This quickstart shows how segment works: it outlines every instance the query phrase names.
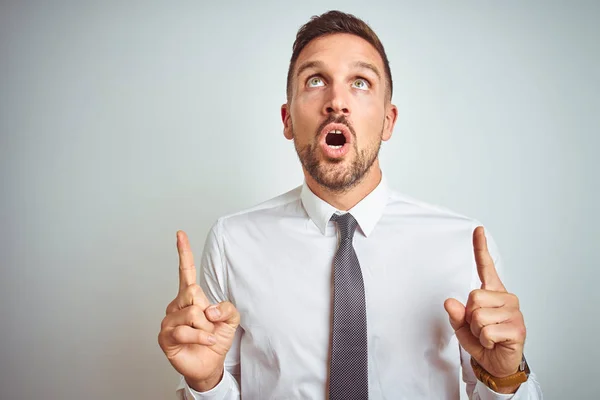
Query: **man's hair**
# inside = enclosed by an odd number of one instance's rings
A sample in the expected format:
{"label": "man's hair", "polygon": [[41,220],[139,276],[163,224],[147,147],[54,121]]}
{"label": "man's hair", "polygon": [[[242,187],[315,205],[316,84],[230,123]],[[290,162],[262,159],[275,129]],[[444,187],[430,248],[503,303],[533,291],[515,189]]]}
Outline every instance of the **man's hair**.
{"label": "man's hair", "polygon": [[302,50],[314,39],[327,35],[338,33],[346,33],[355,35],[364,39],[376,49],[382,58],[385,70],[388,98],[391,99],[393,87],[390,67],[388,59],[383,46],[378,37],[368,24],[351,14],[344,13],[340,11],[331,10],[319,16],[314,16],[304,25],[298,30],[294,44],[287,76],[287,94],[288,102],[291,98],[292,92],[293,71],[297,60]]}

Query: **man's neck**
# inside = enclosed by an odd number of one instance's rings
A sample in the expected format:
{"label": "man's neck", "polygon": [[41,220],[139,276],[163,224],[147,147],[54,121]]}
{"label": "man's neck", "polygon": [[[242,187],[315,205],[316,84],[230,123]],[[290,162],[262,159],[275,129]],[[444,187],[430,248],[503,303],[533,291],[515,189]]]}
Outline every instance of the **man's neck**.
{"label": "man's neck", "polygon": [[381,181],[382,175],[378,160],[376,160],[360,182],[349,190],[342,192],[333,191],[320,185],[305,171],[305,179],[308,186],[315,195],[334,207],[339,210],[344,211],[348,211],[361,201],[377,187]]}

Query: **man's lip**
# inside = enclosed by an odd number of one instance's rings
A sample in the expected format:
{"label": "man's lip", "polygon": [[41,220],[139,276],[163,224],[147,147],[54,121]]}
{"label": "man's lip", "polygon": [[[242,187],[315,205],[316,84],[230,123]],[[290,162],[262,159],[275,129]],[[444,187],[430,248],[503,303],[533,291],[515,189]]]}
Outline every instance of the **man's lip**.
{"label": "man's lip", "polygon": [[320,146],[323,153],[327,158],[332,159],[339,159],[345,156],[350,151],[350,147],[349,143],[345,143],[344,145],[339,148],[334,148],[328,145],[325,141],[321,141]]}
{"label": "man's lip", "polygon": [[[349,152],[352,139],[352,136],[349,129],[346,125],[339,123],[332,123],[326,125],[322,130],[320,134],[319,143],[322,150],[327,157],[331,159],[338,159],[345,156]],[[328,146],[326,140],[327,134],[334,130],[339,130],[344,136],[346,141],[344,145],[340,148],[336,149],[332,147]]]}
{"label": "man's lip", "polygon": [[341,131],[345,138],[346,142],[345,144],[350,144],[352,141],[352,137],[351,133],[349,129],[345,124],[337,123],[332,123],[326,125],[322,130],[320,134],[320,142],[326,145],[326,138],[328,133],[334,130],[338,130]]}

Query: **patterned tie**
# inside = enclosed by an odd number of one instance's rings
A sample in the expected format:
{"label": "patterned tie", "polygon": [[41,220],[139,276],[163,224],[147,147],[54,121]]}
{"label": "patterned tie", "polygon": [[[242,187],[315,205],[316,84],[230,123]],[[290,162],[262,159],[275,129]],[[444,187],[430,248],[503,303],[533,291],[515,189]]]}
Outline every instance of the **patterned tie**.
{"label": "patterned tie", "polygon": [[353,236],[357,226],[357,222],[351,214],[347,213],[343,215],[333,215],[331,220],[337,222],[340,240],[338,249],[333,262],[334,270],[333,319],[330,370],[329,400],[361,400],[368,399],[368,354],[365,297],[363,280],[360,265],[352,244]]}

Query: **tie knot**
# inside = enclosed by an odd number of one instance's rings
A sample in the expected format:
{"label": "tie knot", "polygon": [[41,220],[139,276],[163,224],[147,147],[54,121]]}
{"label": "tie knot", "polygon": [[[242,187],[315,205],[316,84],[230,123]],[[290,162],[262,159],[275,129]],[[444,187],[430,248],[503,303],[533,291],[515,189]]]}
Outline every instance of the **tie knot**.
{"label": "tie knot", "polygon": [[331,218],[331,220],[337,223],[340,234],[341,239],[352,239],[355,231],[358,225],[356,219],[349,213],[341,215],[334,214]]}

